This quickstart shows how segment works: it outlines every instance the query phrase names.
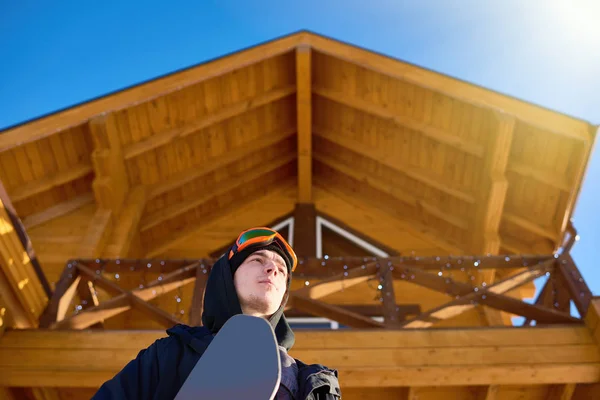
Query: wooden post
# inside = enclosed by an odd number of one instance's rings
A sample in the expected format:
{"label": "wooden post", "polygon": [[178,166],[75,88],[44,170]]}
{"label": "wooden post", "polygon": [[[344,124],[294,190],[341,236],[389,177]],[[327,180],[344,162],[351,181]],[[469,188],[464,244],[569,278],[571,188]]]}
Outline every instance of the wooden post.
{"label": "wooden post", "polygon": [[303,45],[296,49],[297,116],[298,170],[298,203],[312,203],[312,107],[311,72],[311,50],[309,46]]}
{"label": "wooden post", "polygon": [[294,214],[294,250],[299,257],[316,257],[316,210],[314,204],[298,203],[297,202]]}

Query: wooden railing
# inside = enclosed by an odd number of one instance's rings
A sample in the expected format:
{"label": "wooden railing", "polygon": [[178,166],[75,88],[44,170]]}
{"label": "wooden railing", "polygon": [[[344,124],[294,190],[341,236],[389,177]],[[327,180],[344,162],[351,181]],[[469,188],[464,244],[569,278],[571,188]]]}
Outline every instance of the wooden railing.
{"label": "wooden railing", "polygon": [[[593,297],[568,251],[551,255],[440,257],[405,257],[373,258],[351,257],[320,259],[301,259],[295,277],[306,282],[305,286],[292,292],[286,309],[288,313],[300,312],[333,320],[347,327],[377,329],[426,328],[478,306],[488,307],[524,317],[526,324],[581,324]],[[190,324],[199,325],[205,284],[213,259],[191,260],[133,260],[100,259],[96,260],[71,260],[65,268],[47,308],[40,320],[40,327],[54,329],[82,329],[92,327],[111,317],[133,308],[142,312],[166,327],[183,322],[178,317],[151,304],[151,300],[195,281],[195,288],[191,306]],[[410,318],[403,318],[395,301],[393,280],[403,280],[448,295],[451,300],[433,309],[422,312]],[[351,307],[335,305],[321,301],[323,297],[364,282],[375,282],[379,290],[381,305],[378,309],[384,317],[383,323],[371,317],[374,312],[367,307]],[[125,268],[130,274],[150,268],[161,275],[156,279],[133,288],[123,288],[112,278]],[[507,295],[511,291],[544,275],[548,278],[536,301],[531,304]],[[480,270],[495,269],[504,278],[488,284],[473,285]],[[69,305],[78,291],[80,299],[86,299],[87,308],[68,315]],[[115,296],[101,303],[94,296],[95,286]],[[578,316],[571,315],[570,308],[571,300],[577,308]],[[462,280],[452,278],[452,273],[463,276]],[[570,249],[569,243],[562,249]]]}

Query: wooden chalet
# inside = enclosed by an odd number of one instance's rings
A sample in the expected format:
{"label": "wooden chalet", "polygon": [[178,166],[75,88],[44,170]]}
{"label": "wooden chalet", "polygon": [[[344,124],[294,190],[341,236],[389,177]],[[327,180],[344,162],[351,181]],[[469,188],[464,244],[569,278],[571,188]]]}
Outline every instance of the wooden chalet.
{"label": "wooden chalet", "polygon": [[[478,400],[555,399],[600,399],[600,298],[594,298],[569,253],[577,237],[571,218],[598,129],[586,122],[428,70],[308,32],[300,32],[124,90],[9,129],[0,133],[0,399],[70,400],[90,398],[96,389],[175,323],[200,324],[203,287],[212,262],[243,228],[260,225],[274,226],[289,238],[301,257],[287,314],[297,331],[293,356],[339,369],[343,399]],[[544,287],[536,299],[535,292],[534,280]],[[524,323],[513,325],[514,316],[524,316]]]}

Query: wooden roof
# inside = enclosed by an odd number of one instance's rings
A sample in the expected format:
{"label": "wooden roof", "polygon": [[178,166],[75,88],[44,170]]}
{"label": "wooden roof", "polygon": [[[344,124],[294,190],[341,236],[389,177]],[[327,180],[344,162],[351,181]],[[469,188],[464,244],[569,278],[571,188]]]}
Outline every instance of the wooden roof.
{"label": "wooden roof", "polygon": [[100,212],[93,215],[94,225],[107,227],[111,217],[119,216],[105,255],[123,255],[135,241],[137,254],[146,255],[167,247],[174,237],[180,237],[258,196],[286,183],[297,182],[297,201],[314,202],[313,186],[339,191],[425,231],[448,248],[467,253],[549,253],[559,244],[573,209],[595,137],[595,127],[582,121],[381,55],[306,32],[301,32],[116,93],[2,132],[0,136],[0,177],[21,219],[31,232],[41,225],[90,204],[98,205]]}

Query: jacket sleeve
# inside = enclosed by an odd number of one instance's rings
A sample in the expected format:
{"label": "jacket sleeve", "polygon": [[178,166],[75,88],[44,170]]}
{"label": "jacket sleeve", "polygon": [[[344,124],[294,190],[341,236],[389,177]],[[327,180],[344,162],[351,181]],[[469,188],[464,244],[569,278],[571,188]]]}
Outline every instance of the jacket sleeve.
{"label": "jacket sleeve", "polygon": [[111,379],[104,383],[92,398],[92,400],[150,400],[153,396],[159,380],[159,357],[160,341],[157,341],[147,348],[140,351],[135,359],[131,361],[116,375]]}

